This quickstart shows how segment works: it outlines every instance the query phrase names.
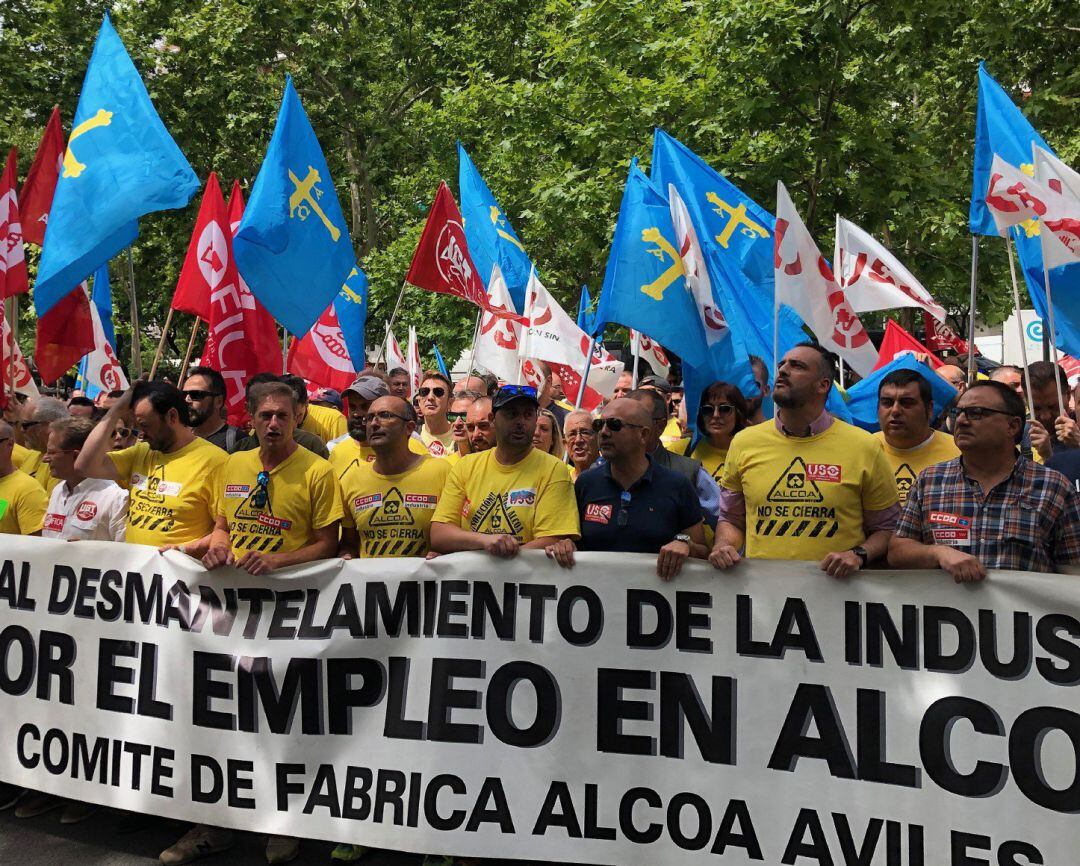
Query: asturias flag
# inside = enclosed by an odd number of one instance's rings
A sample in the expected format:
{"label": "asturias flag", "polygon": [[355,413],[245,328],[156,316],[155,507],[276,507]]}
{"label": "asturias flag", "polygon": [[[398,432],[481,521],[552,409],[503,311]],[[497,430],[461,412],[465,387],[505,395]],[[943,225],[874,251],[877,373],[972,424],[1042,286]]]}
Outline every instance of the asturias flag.
{"label": "asturias flag", "polygon": [[322,150],[289,76],[286,83],[276,126],[233,244],[238,269],[252,292],[279,322],[294,334],[305,335],[337,295],[356,263],[348,229]]}
{"label": "asturias flag", "polygon": [[107,14],[103,21],[89,62],[51,207],[34,295],[38,317],[43,316],[100,266],[137,239],[139,217],[155,211],[185,206],[200,186],[195,173],[161,121],[138,74]]}

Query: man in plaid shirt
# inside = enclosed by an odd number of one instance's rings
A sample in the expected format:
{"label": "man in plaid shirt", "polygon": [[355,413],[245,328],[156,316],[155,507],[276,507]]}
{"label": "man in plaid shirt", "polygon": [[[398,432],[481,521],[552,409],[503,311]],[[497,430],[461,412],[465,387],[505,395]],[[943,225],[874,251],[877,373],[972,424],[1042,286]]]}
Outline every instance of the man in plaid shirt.
{"label": "man in plaid shirt", "polygon": [[955,444],[961,452],[960,458],[925,468],[914,483],[889,546],[889,565],[898,568],[942,568],[958,582],[982,580],[990,569],[1054,572],[1061,566],[1080,562],[1080,499],[1064,475],[1021,456],[1017,449],[1025,424],[1025,407],[1021,398],[1005,384],[993,381],[978,381],[965,391],[953,412]]}

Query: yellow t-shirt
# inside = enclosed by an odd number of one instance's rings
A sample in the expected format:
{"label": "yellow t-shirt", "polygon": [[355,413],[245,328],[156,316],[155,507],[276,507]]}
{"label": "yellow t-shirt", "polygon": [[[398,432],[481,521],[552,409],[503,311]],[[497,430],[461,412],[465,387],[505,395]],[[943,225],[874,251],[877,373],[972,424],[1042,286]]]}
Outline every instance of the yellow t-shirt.
{"label": "yellow t-shirt", "polygon": [[15,466],[21,469],[23,464],[34,452],[24,446],[14,442],[13,446],[12,459]]}
{"label": "yellow t-shirt", "polygon": [[219,469],[229,457],[224,450],[201,438],[195,438],[191,443],[174,452],[166,454],[151,449],[148,443],[140,442],[129,448],[107,453],[118,471],[120,485],[130,490],[126,542],[156,546],[190,542],[205,536],[212,530],[214,521],[214,498]]}
{"label": "yellow t-shirt", "polygon": [[933,431],[932,437],[922,444],[910,449],[899,449],[891,447],[885,440],[883,432],[879,431],[873,435],[878,439],[893,473],[896,487],[901,505],[905,504],[910,490],[920,472],[929,466],[956,458],[960,453],[951,435],[941,431]]}
{"label": "yellow t-shirt", "polygon": [[0,479],[0,534],[28,535],[41,530],[45,513],[48,505],[48,496],[40,484],[20,469],[16,469]]}
{"label": "yellow t-shirt", "polygon": [[684,435],[677,418],[671,417],[661,434],[661,442],[667,447],[679,441]]}
{"label": "yellow t-shirt", "polygon": [[21,463],[17,460],[13,449],[13,460],[18,468],[38,482],[48,495],[60,480],[51,475],[50,466],[43,461],[44,453],[31,449],[25,449],[26,455]]}
{"label": "yellow t-shirt", "polygon": [[[360,464],[373,462],[375,457],[373,449],[366,444],[362,445],[350,436],[338,442],[330,452],[329,461],[334,471],[335,477],[340,481],[349,469]],[[428,451],[418,439],[410,437],[409,442],[409,450],[413,453],[424,456],[428,456]]]}
{"label": "yellow t-shirt", "polygon": [[319,436],[325,443],[347,434],[347,421],[343,413],[333,408],[313,404],[309,404],[307,414],[300,428]]}
{"label": "yellow t-shirt", "polygon": [[314,531],[329,526],[343,517],[339,488],[330,463],[301,446],[271,471],[264,502],[257,504],[253,499],[262,495],[256,479],[263,468],[259,449],[231,454],[220,473],[215,490],[215,516],[225,517],[229,527],[231,549],[236,558],[249,550],[264,552],[293,552],[312,542]]}
{"label": "yellow t-shirt", "polygon": [[465,455],[452,467],[432,521],[456,525],[465,529],[486,534],[510,534],[524,544],[538,537],[563,536],[577,539],[580,535],[577,504],[568,467],[554,456],[532,448],[523,460],[506,467],[496,460],[496,448],[482,452]]}
{"label": "yellow t-shirt", "polygon": [[829,552],[847,550],[865,541],[863,526],[864,511],[884,510],[897,503],[896,486],[881,447],[869,433],[835,419],[824,432],[805,438],[788,438],[771,422],[744,429],[735,436],[728,451],[721,486],[744,495],[746,508],[745,525],[746,555],[751,558],[817,560]]}
{"label": "yellow t-shirt", "polygon": [[384,475],[376,472],[372,464],[361,464],[341,481],[345,510],[344,525],[359,531],[361,557],[423,557],[430,551],[430,524],[451,467],[447,461],[423,457],[410,469],[397,475]]}
{"label": "yellow t-shirt", "polygon": [[454,442],[452,429],[448,429],[444,434],[434,434],[425,426],[420,432],[420,437],[422,442],[427,448],[430,455],[434,457],[444,458],[454,451]]}
{"label": "yellow t-shirt", "polygon": [[702,439],[695,448],[690,456],[694,459],[699,461],[712,478],[719,483],[722,477],[728,449],[719,449],[715,447],[706,439]]}

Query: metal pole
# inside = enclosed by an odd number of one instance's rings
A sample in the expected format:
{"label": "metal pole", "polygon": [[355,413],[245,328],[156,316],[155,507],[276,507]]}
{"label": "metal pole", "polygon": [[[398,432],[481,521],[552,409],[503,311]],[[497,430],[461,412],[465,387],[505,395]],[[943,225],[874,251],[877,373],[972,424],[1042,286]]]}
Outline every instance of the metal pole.
{"label": "metal pole", "polygon": [[484,311],[481,308],[478,313],[474,328],[472,344],[468,366],[466,373],[466,378],[470,377],[473,373],[475,358],[476,345],[478,338],[481,322]]}
{"label": "metal pole", "polygon": [[16,327],[18,312],[18,296],[16,295],[11,297],[11,302],[9,306],[10,319],[11,349],[9,353],[6,346],[0,347],[0,353],[8,355],[8,373],[7,377],[10,387],[10,399],[16,400],[15,377],[15,354],[18,346],[16,338]]}
{"label": "metal pole", "polygon": [[286,375],[287,371],[288,338],[289,333],[286,328],[283,327],[282,340],[282,375]]}
{"label": "metal pole", "polygon": [[1014,307],[1017,319],[1017,324],[1027,398],[1030,416],[1033,420],[1035,416],[1032,389],[1029,372],[1024,329],[1021,316],[1018,286],[1012,252],[1012,242],[1007,232],[1004,237],[1007,249],[1007,256],[1009,261]]}
{"label": "metal pole", "polygon": [[405,290],[408,284],[406,280],[403,283],[393,309],[392,314],[386,326],[386,335],[374,362],[373,366],[377,367],[383,356],[383,354],[387,347],[386,345],[389,334],[395,322]]}
{"label": "metal pole", "polygon": [[969,386],[975,381],[976,366],[975,357],[975,326],[978,259],[978,236],[973,234],[971,239],[972,246],[970,292],[970,315],[968,349],[967,378]]}
{"label": "metal pole", "polygon": [[588,376],[592,365],[592,358],[595,342],[595,337],[590,336],[584,371],[582,375],[578,393],[574,406],[575,411],[580,410],[584,394],[586,389]]}
{"label": "metal pole", "polygon": [[130,286],[130,317],[132,332],[132,354],[133,378],[141,378],[143,372],[140,341],[141,333],[139,321],[132,253],[130,246],[127,250],[128,271]]}
{"label": "metal pole", "polygon": [[190,361],[197,333],[201,323],[201,319],[195,316],[195,321],[193,325],[192,331],[179,375],[178,387],[181,387],[186,379]]}
{"label": "metal pole", "polygon": [[159,363],[163,355],[165,344],[174,313],[174,309],[170,306],[154,358],[149,375],[149,379],[153,380],[156,371]]}
{"label": "metal pole", "polygon": [[632,355],[633,359],[632,372],[632,388],[636,390],[638,383],[638,372],[640,357],[640,352],[641,336],[639,331],[633,331],[632,346]]}
{"label": "metal pole", "polygon": [[[1045,326],[1043,332],[1044,360],[1050,360],[1050,354],[1056,369],[1059,362],[1058,350],[1056,344],[1056,335],[1055,316],[1049,275],[1044,255],[1042,260],[1043,264],[1044,287],[1048,314],[1049,335]],[[1059,370],[1055,369],[1054,381],[1056,388],[1059,411],[1059,416],[1065,416],[1065,403],[1060,380]]]}

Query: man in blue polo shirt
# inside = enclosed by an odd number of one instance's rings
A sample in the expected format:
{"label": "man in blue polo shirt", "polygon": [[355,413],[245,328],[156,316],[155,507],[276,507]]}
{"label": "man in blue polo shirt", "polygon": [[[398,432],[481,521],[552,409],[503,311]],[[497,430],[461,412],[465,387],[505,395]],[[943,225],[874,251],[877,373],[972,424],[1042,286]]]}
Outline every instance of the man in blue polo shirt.
{"label": "man in blue polo shirt", "polygon": [[594,423],[604,463],[581,474],[574,485],[581,524],[581,538],[577,545],[568,539],[556,541],[545,548],[547,555],[566,568],[572,566],[574,550],[657,553],[657,575],[667,581],[677,575],[687,557],[706,559],[709,551],[705,541],[700,504],[692,483],[680,474],[657,464],[647,453],[652,423],[649,409],[639,401],[623,398],[612,401]]}

